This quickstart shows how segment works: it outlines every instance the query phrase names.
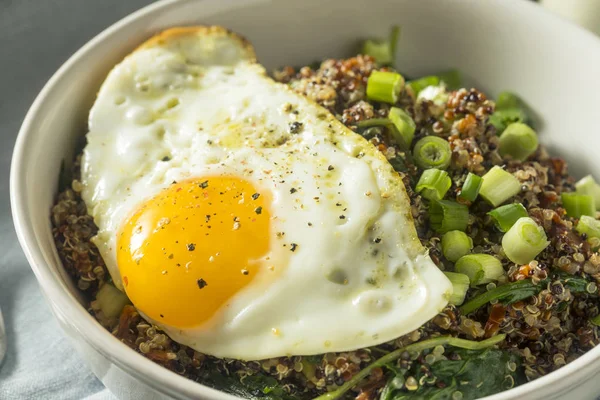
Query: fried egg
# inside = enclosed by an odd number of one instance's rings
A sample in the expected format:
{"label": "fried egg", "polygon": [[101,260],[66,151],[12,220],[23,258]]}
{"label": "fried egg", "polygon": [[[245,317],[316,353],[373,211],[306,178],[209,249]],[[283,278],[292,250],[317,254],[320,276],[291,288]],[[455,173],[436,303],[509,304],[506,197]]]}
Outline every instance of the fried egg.
{"label": "fried egg", "polygon": [[209,355],[248,360],[352,350],[389,341],[420,327],[445,307],[453,288],[419,242],[411,215],[411,208],[403,183],[384,156],[370,143],[341,124],[323,108],[268,77],[248,42],[218,26],[169,29],[146,42],[115,67],[103,83],[89,117],[89,131],[82,161],[83,198],[99,229],[94,240],[118,289],[124,290],[142,316],[165,331],[174,340]]}

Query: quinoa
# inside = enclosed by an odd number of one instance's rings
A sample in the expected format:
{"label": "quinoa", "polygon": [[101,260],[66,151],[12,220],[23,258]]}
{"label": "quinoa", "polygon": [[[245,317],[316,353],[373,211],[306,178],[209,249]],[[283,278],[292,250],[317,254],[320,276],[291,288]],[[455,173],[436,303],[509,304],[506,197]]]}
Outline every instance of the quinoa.
{"label": "quinoa", "polygon": [[[503,158],[499,153],[498,131],[488,120],[496,105],[478,90],[463,88],[449,93],[448,100],[442,105],[429,101],[417,101],[410,90],[403,90],[397,104],[407,112],[416,123],[415,142],[424,136],[433,135],[449,140],[453,160],[447,170],[452,181],[448,197],[456,198],[469,172],[482,175],[495,165],[503,166],[521,182],[521,190],[513,200],[524,205],[530,217],[545,229],[550,244],[535,260],[526,265],[516,265],[506,258],[500,245],[502,236],[487,213],[493,208],[481,200],[470,205],[467,233],[473,240],[473,252],[493,255],[501,261],[507,275],[502,283],[530,279],[534,282],[548,281],[547,286],[535,295],[508,305],[489,304],[466,316],[451,305],[419,329],[390,342],[368,349],[304,357],[298,356],[246,362],[208,356],[173,341],[156,327],[145,321],[131,305],[125,306],[118,320],[105,318],[93,304],[97,290],[111,280],[106,267],[91,239],[97,230],[80,195],[81,186],[78,181],[79,157],[74,162],[72,184],[59,193],[51,214],[54,236],[59,255],[66,269],[90,303],[89,312],[116,337],[131,348],[164,367],[195,381],[218,387],[215,374],[243,381],[260,375],[273,379],[284,392],[297,398],[311,398],[340,386],[368,364],[383,354],[421,340],[441,335],[450,335],[467,339],[484,339],[503,332],[507,338],[498,346],[519,356],[526,379],[530,381],[551,372],[572,361],[598,343],[598,328],[588,320],[600,313],[596,286],[600,281],[600,254],[593,250],[600,245],[600,240],[590,241],[574,230],[575,219],[567,217],[559,197],[562,191],[574,191],[574,183],[564,160],[550,156],[542,145],[524,162]],[[359,131],[360,121],[388,116],[390,105],[368,101],[365,94],[367,80],[372,71],[381,70],[371,57],[361,55],[347,59],[326,60],[317,67],[283,68],[275,72],[274,77],[327,109],[349,128],[362,134],[389,159],[402,178],[411,202],[411,211],[420,239],[440,270],[453,270],[453,264],[444,258],[441,248],[441,237],[429,227],[426,203],[413,189],[420,173],[407,152],[398,147],[380,127]],[[365,380],[345,396],[359,400],[375,399],[388,379],[381,368],[375,368]],[[589,283],[584,291],[575,293],[556,277],[557,271],[569,276],[585,278]],[[417,362],[426,373],[432,357],[423,355],[416,357],[400,357],[397,367],[406,369]],[[409,391],[423,383],[411,376],[406,379],[405,386]]]}

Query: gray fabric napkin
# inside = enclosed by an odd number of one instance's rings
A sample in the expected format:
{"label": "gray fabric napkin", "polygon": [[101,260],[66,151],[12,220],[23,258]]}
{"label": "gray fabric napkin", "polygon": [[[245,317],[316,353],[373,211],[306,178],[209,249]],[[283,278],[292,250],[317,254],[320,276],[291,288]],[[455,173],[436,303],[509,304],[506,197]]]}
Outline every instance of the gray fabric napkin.
{"label": "gray fabric napkin", "polygon": [[[88,369],[65,337],[45,304],[34,276],[24,261],[19,247],[5,247],[0,260],[0,306],[3,312],[7,329],[8,351],[3,364],[0,368],[0,399],[82,399],[89,395],[104,390],[103,386]],[[12,227],[8,223],[3,225],[0,234],[0,243],[10,242],[13,236]],[[110,397],[95,397],[99,399],[109,399]]]}
{"label": "gray fabric napkin", "polygon": [[0,399],[14,400],[29,399],[74,399],[111,400],[115,399],[93,375],[70,344],[51,314],[42,296],[35,278],[18,244],[10,215],[8,184],[10,159],[17,132],[28,108],[43,85],[68,57],[91,38],[108,26],[133,11],[151,2],[150,0],[54,0],[50,1],[28,0],[0,0],[0,113],[0,308],[3,313],[8,343],[6,358],[0,366]]}

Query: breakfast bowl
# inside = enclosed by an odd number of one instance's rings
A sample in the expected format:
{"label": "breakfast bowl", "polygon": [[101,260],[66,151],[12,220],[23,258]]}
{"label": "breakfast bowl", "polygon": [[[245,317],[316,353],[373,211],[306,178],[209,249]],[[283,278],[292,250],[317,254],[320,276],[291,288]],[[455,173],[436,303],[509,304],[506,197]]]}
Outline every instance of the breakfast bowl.
{"label": "breakfast bowl", "polygon": [[[534,110],[532,117],[542,142],[551,154],[562,157],[569,162],[570,173],[579,178],[600,168],[596,150],[599,146],[596,109],[600,101],[600,80],[593,78],[600,69],[600,40],[585,31],[546,12],[532,3],[518,0],[498,0],[483,2],[473,0],[451,1],[427,0],[420,1],[366,0],[327,1],[309,0],[300,2],[257,0],[164,0],[155,3],[125,18],[98,35],[71,57],[50,79],[28,112],[17,139],[11,169],[11,201],[14,220],[20,243],[57,320],[94,373],[119,399],[195,399],[234,399],[238,397],[192,381],[154,363],[115,338],[88,312],[86,301],[62,264],[54,242],[50,213],[58,193],[61,170],[69,168],[86,131],[88,115],[105,76],[126,55],[156,33],[172,27],[196,25],[217,25],[225,27],[247,38],[255,47],[258,59],[269,71],[285,65],[307,65],[317,60],[353,56],[359,40],[385,36],[392,25],[401,26],[402,38],[397,50],[396,63],[407,76],[420,76],[451,68],[459,69],[467,84],[495,95],[504,90],[516,92]],[[489,399],[560,398],[568,394],[577,398],[596,398],[600,393],[600,383],[593,379],[600,367],[600,349],[594,348],[554,372],[509,390],[492,395]]]}

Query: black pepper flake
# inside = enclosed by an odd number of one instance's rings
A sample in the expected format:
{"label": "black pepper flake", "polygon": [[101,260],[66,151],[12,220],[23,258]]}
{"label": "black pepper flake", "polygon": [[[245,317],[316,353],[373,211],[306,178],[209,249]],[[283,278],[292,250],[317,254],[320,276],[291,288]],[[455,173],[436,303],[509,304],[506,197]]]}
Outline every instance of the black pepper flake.
{"label": "black pepper flake", "polygon": [[314,225],[310,222],[308,222],[308,225],[309,227],[312,226]]}
{"label": "black pepper flake", "polygon": [[260,196],[260,194],[258,193],[253,193],[255,194],[251,194],[253,195],[251,196],[253,200],[257,200]]}
{"label": "black pepper flake", "polygon": [[195,249],[195,244],[193,243],[188,243],[186,246],[188,251],[194,251]]}
{"label": "black pepper flake", "polygon": [[295,243],[291,243],[291,248],[289,249],[293,252],[297,249],[298,245]]}
{"label": "black pepper flake", "polygon": [[376,243],[380,243],[382,239],[380,238],[375,238],[374,241]]}
{"label": "black pepper flake", "polygon": [[343,220],[346,219],[345,215],[341,215],[340,214],[339,219]]}
{"label": "black pepper flake", "polygon": [[328,166],[328,171],[330,171],[334,170],[334,167],[331,165]]}
{"label": "black pepper flake", "polygon": [[197,284],[200,289],[202,289],[207,286],[207,282],[203,279],[202,278],[197,280]]}
{"label": "black pepper flake", "polygon": [[341,205],[342,207],[342,204],[338,202],[337,204],[336,202],[336,206],[340,207]]}
{"label": "black pepper flake", "polygon": [[291,188],[290,191],[291,194],[295,193],[296,191],[297,193],[297,189],[293,188]]}
{"label": "black pepper flake", "polygon": [[208,180],[205,181],[201,183],[200,183],[199,187],[203,189],[207,188],[208,186]]}
{"label": "black pepper flake", "polygon": [[162,314],[159,315],[161,316],[159,317],[164,318],[164,315]]}
{"label": "black pepper flake", "polygon": [[211,216],[207,214],[205,217],[205,222],[209,222],[211,217]]}
{"label": "black pepper flake", "polygon": [[262,207],[260,206],[258,207],[254,210],[257,215],[260,215],[262,212]]}
{"label": "black pepper flake", "polygon": [[302,130],[303,126],[303,124],[299,122],[292,122],[289,127],[289,129],[290,133],[294,134],[298,134]]}
{"label": "black pepper flake", "polygon": [[172,159],[168,156],[166,156],[162,158],[163,163],[164,162],[167,162],[171,160]]}

